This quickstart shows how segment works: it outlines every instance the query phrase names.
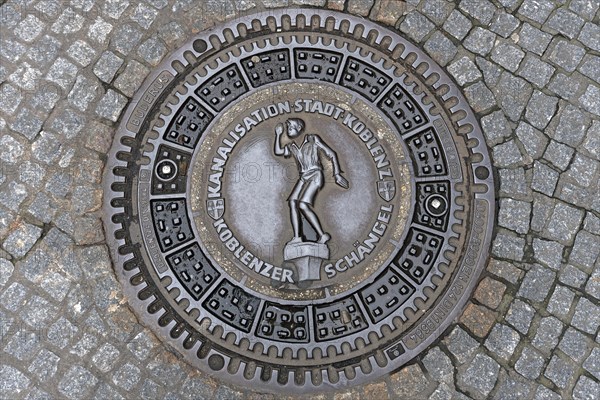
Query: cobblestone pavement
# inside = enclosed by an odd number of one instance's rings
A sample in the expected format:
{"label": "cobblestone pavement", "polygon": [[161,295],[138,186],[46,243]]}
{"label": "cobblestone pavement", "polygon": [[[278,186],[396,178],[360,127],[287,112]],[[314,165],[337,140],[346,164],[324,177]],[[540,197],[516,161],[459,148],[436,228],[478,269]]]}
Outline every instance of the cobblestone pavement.
{"label": "cobblestone pavement", "polygon": [[459,84],[479,117],[497,169],[499,208],[491,259],[470,304],[442,340],[404,368],[385,379],[368,385],[310,399],[441,399],[482,398],[523,399],[600,399],[600,0],[406,0],[222,0],[148,0],[137,2],[125,0],[1,0],[0,19],[0,397],[4,399],[120,399],[125,398],[190,399],[272,399],[280,396],[254,394],[247,388],[227,387],[189,367],[133,318],[114,276],[100,219],[101,179],[108,149],[122,110],[150,70],[191,35],[225,19],[267,8],[303,4],[345,11],[391,25],[427,51]]}

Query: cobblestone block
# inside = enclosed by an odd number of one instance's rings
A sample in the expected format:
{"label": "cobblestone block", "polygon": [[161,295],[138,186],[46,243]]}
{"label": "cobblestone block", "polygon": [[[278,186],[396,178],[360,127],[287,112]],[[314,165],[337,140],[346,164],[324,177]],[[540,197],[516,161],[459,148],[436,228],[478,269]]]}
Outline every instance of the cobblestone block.
{"label": "cobblestone block", "polygon": [[65,90],[68,90],[74,82],[78,71],[76,66],[63,58],[58,58],[51,67],[46,76],[48,80],[55,83]]}
{"label": "cobblestone block", "polygon": [[570,363],[555,355],[554,355],[550,361],[544,373],[544,375],[560,388],[565,389],[572,378],[575,372],[575,367]]}
{"label": "cobblestone block", "polygon": [[584,26],[580,33],[579,37],[579,41],[591,49],[596,51],[600,51],[600,27],[596,24],[587,22]]}
{"label": "cobblestone block", "polygon": [[489,90],[483,82],[478,82],[470,86],[465,89],[464,93],[469,103],[473,109],[477,112],[484,112],[490,109],[496,104],[493,93]]}
{"label": "cobblestone block", "polygon": [[505,167],[514,166],[522,164],[523,158],[519,149],[514,140],[511,140],[498,145],[493,148],[493,157],[495,162],[497,166],[501,167]]}
{"label": "cobblestone block", "polygon": [[495,324],[484,344],[486,348],[502,359],[509,360],[513,354],[520,340],[519,334],[514,330],[506,325],[500,324]]}
{"label": "cobblestone block", "polygon": [[15,257],[20,258],[26,255],[42,234],[42,229],[34,225],[26,223],[22,223],[7,237],[2,246],[5,250]]}
{"label": "cobblestone block", "polygon": [[479,352],[465,370],[458,373],[458,386],[463,390],[474,394],[478,397],[486,397],[491,391],[496,383],[500,366],[491,358]]}
{"label": "cobblestone block", "polygon": [[472,83],[476,81],[482,77],[481,73],[473,61],[467,57],[462,57],[457,61],[453,63],[448,66],[448,70],[460,86],[463,86],[468,83]]}
{"label": "cobblestone block", "polygon": [[573,390],[573,399],[577,400],[590,399],[600,398],[600,384],[596,382],[585,376],[581,376],[578,381]]}
{"label": "cobblestone block", "polygon": [[470,15],[481,23],[485,26],[489,25],[494,15],[496,8],[492,3],[486,0],[466,0],[460,2],[459,7],[462,11]]}
{"label": "cobblestone block", "polygon": [[572,0],[569,5],[569,9],[573,11],[578,15],[586,19],[591,20],[594,16],[600,7],[600,3],[594,1],[584,0]]}
{"label": "cobblestone block", "polygon": [[548,85],[548,89],[555,93],[559,96],[567,100],[572,100],[577,93],[579,93],[580,89],[582,85],[582,80],[576,78],[576,74],[570,76],[560,73],[556,73]]}
{"label": "cobblestone block", "polygon": [[118,119],[122,111],[127,103],[127,99],[120,94],[114,91],[109,89],[99,102],[96,108],[96,114],[111,121],[116,122]]}
{"label": "cobblestone block", "polygon": [[470,303],[469,303],[460,318],[460,322],[472,333],[476,336],[482,338],[488,334],[492,327],[495,321],[495,314],[490,310],[485,307]]}
{"label": "cobblestone block", "polygon": [[529,229],[529,225],[531,210],[531,204],[527,202],[510,199],[501,199],[500,203],[498,219],[499,225],[518,233],[525,234]]}
{"label": "cobblestone block", "polygon": [[467,49],[482,56],[486,56],[492,49],[494,45],[497,36],[493,33],[480,27],[474,27],[469,34],[463,42],[463,46]]}
{"label": "cobblestone block", "polygon": [[24,374],[20,371],[13,367],[5,364],[1,364],[0,367],[0,387],[2,387],[4,395],[11,396],[16,396],[28,388],[31,382],[29,378]]}
{"label": "cobblestone block", "polygon": [[507,39],[520,25],[520,21],[515,17],[513,15],[503,11],[497,10],[490,27],[490,30]]}
{"label": "cobblestone block", "polygon": [[595,264],[600,256],[600,237],[597,236],[585,231],[580,231],[577,235],[574,245],[569,258],[570,263],[578,266],[587,271],[592,271]]}
{"label": "cobblestone block", "polygon": [[571,323],[575,327],[587,333],[594,335],[596,334],[600,325],[600,308],[586,298],[580,298],[575,310]]}
{"label": "cobblestone block", "polygon": [[568,72],[573,72],[580,62],[585,54],[585,50],[583,48],[561,39],[555,39],[551,45],[551,49],[548,55],[548,59],[556,65],[562,68]]}
{"label": "cobblestone block", "polygon": [[587,76],[591,79],[596,82],[600,82],[600,57],[589,55],[584,56],[583,60],[581,64],[578,69],[581,73]]}
{"label": "cobblestone block", "polygon": [[533,243],[534,256],[536,260],[550,268],[557,271],[560,269],[562,261],[564,248],[561,244],[553,241],[547,241],[542,239],[534,238]]}
{"label": "cobblestone block", "polygon": [[492,279],[487,277],[481,281],[476,290],[473,297],[486,306],[492,309],[496,309],[502,301],[503,295],[506,289],[506,285],[498,281]]}
{"label": "cobblestone block", "polygon": [[558,98],[546,95],[540,91],[535,91],[532,96],[527,106],[526,113],[525,115],[528,121],[535,127],[539,129],[545,128],[555,114],[557,110]]}
{"label": "cobblestone block", "polygon": [[449,2],[445,0],[425,0],[419,7],[419,9],[423,14],[437,25],[440,25],[444,23],[454,9],[452,2]]}
{"label": "cobblestone block", "polygon": [[600,102],[597,101],[598,98],[600,98],[600,89],[592,84],[589,84],[585,92],[579,99],[582,106],[588,111],[600,117]]}
{"label": "cobblestone block", "polygon": [[472,26],[471,21],[458,10],[453,10],[443,25],[443,29],[458,40],[462,40],[467,34],[470,30]]}
{"label": "cobblestone block", "polygon": [[127,391],[131,391],[136,385],[139,382],[141,373],[140,369],[131,363],[127,363],[114,373],[112,380],[115,385]]}
{"label": "cobblestone block", "polygon": [[585,21],[580,17],[570,11],[562,8],[556,10],[544,26],[563,34],[571,39],[576,38],[580,31]]}
{"label": "cobblestone block", "polygon": [[100,371],[104,372],[108,372],[113,368],[120,353],[118,349],[109,343],[107,343],[100,347],[92,357],[92,362]]}
{"label": "cobblestone block", "polygon": [[491,54],[491,59],[498,64],[504,68],[509,70],[514,73],[518,68],[521,62],[525,55],[525,53],[516,46],[508,42],[502,42],[495,46]]}
{"label": "cobblestone block", "polygon": [[572,328],[568,328],[564,334],[559,344],[559,348],[573,360],[578,363],[581,363],[584,359],[588,352],[591,344],[589,339],[584,335],[580,332]]}
{"label": "cobblestone block", "polygon": [[538,350],[545,354],[549,354],[558,343],[558,341],[564,327],[563,323],[554,317],[550,316],[541,319],[532,343]]}
{"label": "cobblestone block", "polygon": [[139,42],[143,35],[142,31],[135,26],[131,24],[123,24],[118,27],[115,31],[111,38],[111,47],[119,52],[124,55],[128,55]]}
{"label": "cobblestone block", "polygon": [[439,382],[445,382],[451,384],[454,378],[454,368],[450,359],[446,354],[437,347],[435,347],[428,352],[423,359],[423,364],[432,378]]}
{"label": "cobblestone block", "polygon": [[552,140],[549,144],[544,154],[544,158],[560,169],[564,171],[570,163],[574,153],[574,150],[570,147]]}
{"label": "cobblestone block", "polygon": [[72,44],[67,51],[67,53],[72,59],[83,67],[85,67],[89,65],[95,57],[96,53],[93,47],[86,42],[82,40],[78,40]]}
{"label": "cobblestone block", "polygon": [[132,59],[127,65],[123,72],[118,76],[114,83],[115,87],[127,96],[131,98],[139,86],[140,87],[142,83],[150,71],[149,69],[142,64]]}
{"label": "cobblestone block", "polygon": [[430,384],[418,364],[413,364],[404,368],[392,377],[391,377],[389,386],[392,393],[398,398],[411,398],[427,392],[427,388]]}
{"label": "cobblestone block", "polygon": [[158,14],[157,10],[142,3],[137,5],[130,18],[134,21],[138,23],[141,27],[147,30],[151,26]]}
{"label": "cobblestone block", "polygon": [[[533,160],[539,159],[542,155],[548,143],[548,138],[544,134],[527,123],[523,121],[520,121],[515,133],[525,149],[526,153],[526,156],[530,156]],[[483,118],[482,123],[483,125]]]}
{"label": "cobblestone block", "polygon": [[34,294],[25,304],[21,309],[19,313],[23,321],[32,328],[40,330],[46,328],[51,320],[52,320],[56,317],[58,310],[56,306],[50,303],[45,299]]}
{"label": "cobblestone block", "polygon": [[443,341],[446,345],[448,349],[454,356],[460,364],[466,363],[472,356],[479,346],[479,343],[474,339],[464,330],[460,326],[456,326],[448,336],[443,339]]}
{"label": "cobblestone block", "polygon": [[521,65],[519,75],[535,85],[539,88],[542,88],[546,86],[555,72],[555,68],[533,55],[529,54],[525,58]]}
{"label": "cobblestone block", "polygon": [[537,302],[543,302],[548,295],[556,275],[553,271],[536,264],[534,264],[526,274],[524,279],[518,292],[518,295],[530,300]]}
{"label": "cobblestone block", "polygon": [[59,34],[65,35],[72,34],[79,31],[83,26],[85,22],[85,18],[81,15],[77,13],[71,8],[66,8],[58,18],[51,28],[54,33]]}
{"label": "cobblestone block", "polygon": [[575,236],[580,225],[583,219],[584,213],[582,211],[562,202],[556,204],[548,225],[544,232],[545,236],[549,238],[565,244],[570,244]]}
{"label": "cobblestone block", "polygon": [[548,0],[524,0],[521,6],[518,11],[518,13],[532,20],[541,24],[549,17],[555,6],[552,1]]}
{"label": "cobblestone block", "polygon": [[547,310],[552,314],[563,320],[568,321],[568,316],[575,297],[575,293],[563,286],[556,286],[547,306]]}
{"label": "cobblestone block", "polygon": [[549,196],[553,196],[559,177],[560,173],[549,166],[543,163],[536,161],[534,165],[534,169],[532,185],[532,189],[540,192]]}
{"label": "cobblestone block", "polygon": [[99,59],[94,66],[93,71],[96,76],[102,81],[106,83],[110,83],[118,70],[121,66],[123,64],[124,60],[108,50],[101,55]]}
{"label": "cobblestone block", "polygon": [[113,25],[107,22],[99,16],[98,16],[90,26],[88,29],[87,37],[101,44],[106,43],[108,36],[113,29]]}
{"label": "cobblestone block", "polygon": [[11,335],[7,335],[7,343],[3,350],[6,353],[21,361],[28,361],[39,351],[41,347],[39,334],[37,332],[21,329]]}
{"label": "cobblestone block", "polygon": [[152,66],[158,65],[158,64],[166,54],[167,49],[162,40],[156,37],[152,37],[140,45],[137,53],[141,57]]}
{"label": "cobblestone block", "polygon": [[42,349],[37,356],[29,366],[28,369],[29,372],[35,375],[42,381],[46,381],[54,377],[58,369],[58,365],[60,360],[60,357],[54,353],[46,349]]}
{"label": "cobblestone block", "polygon": [[594,348],[589,356],[586,360],[583,366],[588,372],[598,379],[600,379],[600,348],[596,346]]}
{"label": "cobblestone block", "polygon": [[521,277],[522,271],[510,263],[505,261],[501,261],[493,259],[491,259],[488,266],[487,270],[496,276],[506,280],[511,283],[516,284]]}
{"label": "cobblestone block", "polygon": [[552,39],[552,35],[548,33],[542,31],[528,23],[524,23],[522,27],[519,32],[518,43],[521,47],[534,53],[540,56],[542,55],[550,43]]}
{"label": "cobblestone block", "polygon": [[[588,275],[584,272],[577,268],[571,265],[566,265],[562,270],[559,277],[559,281],[564,284],[581,290],[587,279]],[[586,291],[590,294],[590,289]]]}
{"label": "cobblestone block", "polygon": [[514,327],[525,336],[528,332],[531,326],[531,323],[535,314],[535,310],[530,306],[526,303],[516,298],[511,305],[505,316],[505,320]]}
{"label": "cobblestone block", "polygon": [[517,361],[515,365],[515,370],[520,374],[526,378],[532,380],[537,379],[541,373],[545,364],[544,356],[532,347],[528,346],[523,349],[520,357]]}
{"label": "cobblestone block", "polygon": [[577,108],[569,104],[567,104],[562,111],[560,116],[559,123],[555,130],[553,137],[556,140],[574,147],[578,146],[582,141],[585,135],[585,132],[590,124],[590,118]]}
{"label": "cobblestone block", "polygon": [[63,377],[58,384],[58,389],[61,394],[70,399],[74,400],[84,398],[90,395],[93,387],[97,384],[98,380],[95,376],[82,366],[76,365],[70,368]]}
{"label": "cobblestone block", "polygon": [[404,20],[400,25],[400,31],[406,34],[413,40],[417,42],[421,42],[434,28],[434,24],[430,21],[423,15],[418,12],[414,11],[408,14]]}
{"label": "cobblestone block", "polygon": [[509,118],[514,121],[518,121],[522,113],[526,106],[533,91],[530,84],[525,81],[524,79],[516,77],[508,72],[503,72],[498,83],[494,89],[494,93],[499,102],[499,104]]}
{"label": "cobblestone block", "polygon": [[457,53],[457,49],[450,39],[447,38],[444,34],[439,31],[435,31],[425,43],[423,47],[432,58],[438,63],[443,66],[447,64],[454,58]]}
{"label": "cobblestone block", "polygon": [[492,252],[496,257],[510,259],[516,261],[522,261],[524,254],[525,240],[512,234],[500,231],[497,235],[493,243]]}

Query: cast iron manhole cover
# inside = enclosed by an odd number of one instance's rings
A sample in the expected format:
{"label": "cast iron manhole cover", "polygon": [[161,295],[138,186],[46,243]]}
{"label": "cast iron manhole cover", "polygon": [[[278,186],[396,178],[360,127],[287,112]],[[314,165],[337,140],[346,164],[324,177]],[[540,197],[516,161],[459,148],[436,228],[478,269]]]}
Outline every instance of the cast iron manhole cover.
{"label": "cast iron manhole cover", "polygon": [[417,48],[391,31],[365,20],[329,11],[283,10],[242,18],[196,37],[157,69],[134,98],[116,135],[106,177],[105,222],[118,275],[129,301],[142,320],[194,366],[235,383],[267,391],[310,392],[362,383],[397,369],[433,342],[447,327],[465,303],[486,261],[494,217],[494,187],[489,155],[477,121],[461,94],[445,73]]}

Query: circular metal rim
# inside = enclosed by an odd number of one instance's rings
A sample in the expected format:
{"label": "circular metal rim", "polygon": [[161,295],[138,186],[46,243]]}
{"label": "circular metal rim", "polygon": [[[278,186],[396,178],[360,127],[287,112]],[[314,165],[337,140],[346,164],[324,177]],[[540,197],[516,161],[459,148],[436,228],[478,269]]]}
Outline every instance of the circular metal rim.
{"label": "circular metal rim", "polygon": [[[113,189],[113,185],[123,183],[126,179],[113,174],[113,168],[126,166],[126,162],[118,161],[117,154],[122,151],[126,152],[131,148],[123,143],[123,139],[135,137],[135,133],[128,131],[127,124],[139,102],[162,72],[168,71],[174,76],[179,75],[170,63],[176,60],[185,60],[184,52],[192,51],[197,57],[202,54],[195,51],[192,44],[200,38],[210,43],[210,37],[216,35],[225,43],[224,32],[228,29],[234,31],[239,24],[250,25],[252,20],[259,20],[263,26],[267,25],[267,18],[276,18],[279,22],[284,15],[294,18],[304,14],[309,22],[314,17],[319,17],[324,22],[329,16],[338,21],[348,21],[354,29],[358,24],[366,28],[363,37],[372,29],[383,28],[379,24],[359,17],[327,10],[294,8],[295,9],[275,9],[267,12],[240,17],[198,34],[160,63],[146,79],[123,114],[108,157],[115,165],[107,165],[104,174],[103,220],[107,236],[107,240],[117,275],[126,296],[135,313],[145,325],[149,326],[163,341],[179,351],[187,361],[203,370],[210,375],[218,375],[215,371],[194,362],[196,346],[188,350],[183,347],[183,338],[174,339],[170,334],[175,325],[175,320],[164,326],[157,323],[161,315],[153,315],[146,311],[152,299],[140,300],[137,295],[143,288],[132,286],[129,281],[133,274],[125,271],[122,267],[131,258],[131,254],[122,255],[118,250],[126,243],[117,236],[122,227],[118,222],[113,221],[113,216],[124,213],[124,209],[112,205],[113,198],[109,193],[123,193]],[[323,371],[323,384],[313,385],[308,374],[305,385],[297,385],[290,379],[286,385],[278,384],[276,374],[268,381],[246,379],[240,369],[237,374],[224,376],[227,380],[237,385],[244,385],[251,381],[256,388],[270,392],[304,393],[329,391],[352,385],[365,383],[392,371],[405,364],[438,339],[442,333],[462,311],[474,288],[487,261],[494,227],[495,206],[494,183],[491,161],[476,117],[458,87],[440,67],[420,49],[384,25],[385,33],[377,38],[392,37],[393,43],[400,43],[406,47],[403,53],[413,53],[417,56],[412,65],[416,67],[425,63],[427,70],[420,74],[425,81],[435,73],[438,77],[436,82],[430,85],[433,89],[445,83],[449,89],[441,98],[446,99],[454,97],[460,101],[448,110],[452,112],[463,110],[467,115],[459,121],[459,125],[470,123],[474,129],[466,136],[479,142],[469,150],[483,156],[480,161],[471,163],[473,184],[486,184],[492,189],[484,193],[476,193],[474,197],[485,202],[487,214],[485,217],[486,229],[482,232],[484,239],[481,244],[474,273],[451,311],[438,324],[440,334],[427,336],[425,340],[382,368],[376,368],[369,373],[364,373],[359,367],[354,378],[348,379],[344,374],[340,374],[340,380],[334,384],[328,381],[327,371]],[[474,170],[479,167],[484,167],[490,172],[487,179],[479,179]],[[427,311],[432,314],[438,304]],[[461,266],[464,261],[463,253],[459,262]],[[467,238],[471,237],[470,230]]]}

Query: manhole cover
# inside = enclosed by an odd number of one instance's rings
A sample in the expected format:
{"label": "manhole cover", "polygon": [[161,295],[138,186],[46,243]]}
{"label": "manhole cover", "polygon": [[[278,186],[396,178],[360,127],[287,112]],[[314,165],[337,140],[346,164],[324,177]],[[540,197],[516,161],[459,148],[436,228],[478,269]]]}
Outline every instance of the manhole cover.
{"label": "manhole cover", "polygon": [[129,301],[142,320],[192,364],[223,379],[262,390],[306,393],[362,383],[397,369],[434,341],[463,307],[486,261],[494,215],[494,187],[489,155],[475,117],[450,79],[421,51],[396,34],[368,21],[329,11],[285,10],[243,18],[196,37],[157,69],[135,97],[124,118],[111,151],[106,180],[105,222],[117,271]]}

